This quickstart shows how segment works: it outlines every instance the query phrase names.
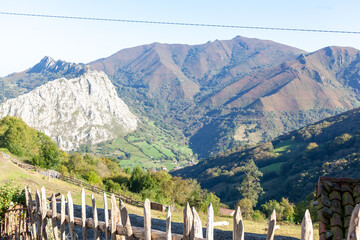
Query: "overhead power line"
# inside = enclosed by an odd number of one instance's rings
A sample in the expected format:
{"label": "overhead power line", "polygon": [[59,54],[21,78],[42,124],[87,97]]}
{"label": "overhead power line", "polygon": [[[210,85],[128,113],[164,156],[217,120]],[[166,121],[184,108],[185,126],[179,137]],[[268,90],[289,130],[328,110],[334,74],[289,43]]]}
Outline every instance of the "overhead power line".
{"label": "overhead power line", "polygon": [[274,27],[249,26],[235,25],[208,24],[198,23],[171,22],[163,21],[136,20],[126,19],[101,18],[89,17],[68,16],[54,15],[37,14],[27,13],[4,12],[0,12],[1,15],[10,15],[17,16],[36,17],[47,18],[70,19],[82,20],[99,21],[117,22],[134,23],[152,24],[171,25],[189,26],[202,27],[225,28],[245,29],[264,30],[290,31],[303,32],[331,33],[342,34],[360,34],[360,31],[331,30],[321,29],[292,28]]}

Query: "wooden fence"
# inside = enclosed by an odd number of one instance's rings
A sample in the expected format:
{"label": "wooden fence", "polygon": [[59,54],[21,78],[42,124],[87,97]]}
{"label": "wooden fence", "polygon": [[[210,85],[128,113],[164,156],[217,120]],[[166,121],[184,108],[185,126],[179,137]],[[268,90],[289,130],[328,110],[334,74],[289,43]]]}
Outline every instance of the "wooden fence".
{"label": "wooden fence", "polygon": [[[104,219],[101,222],[98,216],[98,207],[92,194],[92,218],[87,218],[86,213],[85,191],[82,188],[81,195],[81,218],[74,217],[74,210],[72,197],[69,191],[67,195],[67,215],[65,209],[65,197],[62,195],[60,200],[61,204],[60,212],[57,212],[56,202],[57,202],[54,192],[50,198],[46,198],[45,188],[43,187],[32,196],[31,189],[25,188],[26,201],[27,205],[26,211],[22,208],[18,218],[13,218],[9,210],[4,219],[4,231],[1,231],[1,238],[29,239],[47,239],[64,240],[68,234],[71,240],[79,239],[75,231],[75,226],[81,226],[83,239],[87,239],[87,229],[93,229],[93,239],[100,240],[100,231],[106,240],[124,239],[165,240],[214,240],[214,210],[210,202],[207,213],[206,235],[204,239],[202,228],[202,223],[195,209],[190,207],[188,203],[183,212],[183,234],[175,234],[171,232],[171,211],[168,207],[165,232],[151,229],[150,201],[147,198],[144,203],[144,227],[136,227],[131,225],[129,215],[124,203],[120,198],[118,203],[115,195],[111,195],[111,209],[109,214],[107,203],[107,193],[103,194]],[[232,235],[234,240],[244,240],[244,227],[240,207],[236,208],[233,218],[233,231]],[[312,240],[313,236],[313,229],[309,212],[310,211],[306,211],[302,223],[301,240]],[[348,239],[354,239],[360,235],[360,230],[358,226],[360,210],[358,204],[353,213]],[[267,240],[273,240],[275,231],[276,221],[276,214],[274,210],[269,220],[268,227]],[[69,226],[66,234],[65,230],[65,225]]]}
{"label": "wooden fence", "polygon": [[20,205],[14,205],[16,206],[11,206],[5,213],[1,220],[0,228],[1,238],[2,239],[9,239],[13,238],[18,239],[30,239],[31,234],[30,236],[29,223],[28,225],[29,220],[28,219],[27,208]]}
{"label": "wooden fence", "polygon": [[[57,171],[51,170],[46,171],[42,170],[38,167],[36,167],[32,165],[17,161],[13,159],[9,156],[7,156],[13,163],[20,167],[29,171],[35,171],[41,174],[50,178],[56,178],[77,186],[83,187],[84,188],[95,193],[101,194],[105,191],[109,197],[113,194],[124,202],[134,206],[141,207],[144,205],[144,202],[133,199],[133,198],[118,194],[113,192],[107,191],[106,190],[71,177],[63,175]],[[151,209],[159,211],[164,211],[168,207],[167,206],[159,203],[153,202],[151,202]]]}
{"label": "wooden fence", "polygon": [[111,196],[113,194],[119,199],[120,199],[126,203],[139,207],[142,207],[144,203],[144,202],[133,199],[133,198],[122,195],[112,192],[106,191],[105,189],[94,186],[90,184],[84,182],[80,180],[76,179],[66,176],[62,175],[60,179],[62,180],[78,186],[82,187],[95,193],[102,194],[105,192],[106,193]]}

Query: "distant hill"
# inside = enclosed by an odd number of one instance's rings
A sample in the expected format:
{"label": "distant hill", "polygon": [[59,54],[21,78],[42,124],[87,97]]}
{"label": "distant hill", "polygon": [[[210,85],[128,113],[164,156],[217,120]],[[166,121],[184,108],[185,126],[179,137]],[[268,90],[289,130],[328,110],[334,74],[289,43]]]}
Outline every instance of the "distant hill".
{"label": "distant hill", "polygon": [[246,161],[252,159],[263,173],[261,184],[265,192],[262,200],[277,199],[288,197],[291,201],[296,202],[303,200],[306,196],[314,190],[319,176],[324,176],[354,178],[360,178],[360,174],[358,170],[360,166],[360,109],[358,108],[329,118],[295,131],[283,135],[270,142],[265,143],[253,147],[233,149],[211,158],[205,160],[194,166],[175,171],[173,175],[185,177],[196,177],[203,187],[215,192],[225,202],[232,203],[239,200],[240,195],[236,188],[241,182],[244,176],[239,168]]}
{"label": "distant hill", "polygon": [[250,39],[242,37],[237,37],[230,40],[216,41],[198,45],[172,44],[167,44],[155,43],[122,50],[107,58],[97,60],[88,64],[90,68],[107,73],[113,80],[125,87],[138,89],[142,87],[147,97],[161,102],[164,107],[170,108],[169,103],[182,99],[194,99],[196,94],[204,91],[204,88],[210,88],[219,89],[229,83],[233,82],[240,77],[257,71],[266,68],[277,65],[285,61],[295,59],[302,51],[295,48],[273,42],[256,39]]}
{"label": "distant hill", "polygon": [[[239,36],[233,39],[210,42],[198,45],[166,44],[156,43],[122,50],[107,58],[97,60],[88,64],[91,69],[105,71],[118,88],[119,93],[124,97],[124,101],[132,108],[136,109],[141,113],[171,128],[179,129],[190,141],[191,147],[198,154],[205,157],[212,153],[226,149],[234,144],[233,133],[237,124],[226,120],[213,121],[212,118],[230,114],[238,115],[237,111],[225,113],[220,112],[223,106],[208,105],[204,102],[222,89],[246,76],[297,58],[304,51],[288,46],[269,41],[247,38]],[[227,131],[217,125],[227,126]]]}
{"label": "distant hill", "polygon": [[[203,152],[210,151],[218,144],[224,142],[231,142],[230,138],[252,144],[273,139],[277,136],[325,118],[360,106],[360,97],[359,93],[360,87],[360,51],[352,48],[328,47],[309,54],[302,54],[295,60],[285,62],[277,66],[248,75],[240,79],[205,99],[200,103],[200,108],[217,109],[209,120],[191,139],[195,152]],[[218,141],[207,142],[214,137]]]}

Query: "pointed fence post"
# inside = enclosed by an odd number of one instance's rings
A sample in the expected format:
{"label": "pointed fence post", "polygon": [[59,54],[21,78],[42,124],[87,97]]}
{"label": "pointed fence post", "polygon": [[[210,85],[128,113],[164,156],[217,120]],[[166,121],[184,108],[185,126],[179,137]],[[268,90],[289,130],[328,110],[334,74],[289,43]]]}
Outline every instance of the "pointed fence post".
{"label": "pointed fence post", "polygon": [[38,239],[42,239],[43,235],[42,234],[42,225],[41,208],[41,198],[38,190],[37,189],[35,195],[36,211],[37,235]]}
{"label": "pointed fence post", "polygon": [[28,188],[29,187],[25,186],[25,202],[27,207],[28,207],[29,199],[29,195],[28,197],[29,193]]}
{"label": "pointed fence post", "polygon": [[42,232],[43,238],[47,239],[47,234],[46,230],[47,220],[46,216],[47,210],[47,205],[46,192],[44,186],[41,189],[41,205],[40,203],[41,209],[41,214],[42,224],[41,229],[42,227]]}
{"label": "pointed fence post", "polygon": [[195,208],[193,206],[192,208],[193,218],[194,218],[193,222],[194,236],[198,238],[203,238],[203,236],[202,225],[201,220]]}
{"label": "pointed fence post", "polygon": [[301,240],[313,240],[313,227],[311,218],[309,210],[307,209],[303,218],[301,225]]}
{"label": "pointed fence post", "polygon": [[274,209],[273,211],[270,218],[268,226],[268,231],[267,235],[266,240],[273,240],[274,238],[275,229],[276,223],[276,212]]}
{"label": "pointed fence post", "polygon": [[166,240],[172,240],[171,227],[171,209],[169,205],[168,208],[166,222]]}
{"label": "pointed fence post", "polygon": [[356,240],[360,239],[360,205],[358,204],[357,203],[355,207],[353,210],[350,221],[349,226],[348,234],[347,236],[347,240]]}
{"label": "pointed fence post", "polygon": [[244,227],[243,222],[242,215],[241,211],[240,206],[237,206],[237,207],[234,213],[233,218],[233,240],[244,240]]}
{"label": "pointed fence post", "polygon": [[60,232],[61,230],[60,236],[61,240],[65,240],[65,226],[66,222],[65,221],[65,199],[64,195],[61,195],[61,211],[60,224],[61,228]]}
{"label": "pointed fence post", "polygon": [[193,234],[193,215],[189,204],[188,201],[184,209],[183,214],[184,219],[183,226],[183,239],[185,240],[189,240]]}
{"label": "pointed fence post", "polygon": [[86,235],[86,210],[85,193],[84,188],[82,188],[81,195],[81,215],[82,225],[82,229],[83,239],[86,240],[87,236]]}
{"label": "pointed fence post", "polygon": [[105,236],[106,240],[109,240],[109,215],[108,210],[107,197],[105,192],[103,193],[104,207],[104,213],[105,229]]}
{"label": "pointed fence post", "polygon": [[76,238],[75,234],[76,235],[74,227],[75,227],[74,222],[74,215],[73,202],[70,191],[69,191],[67,195],[68,205],[69,225],[69,229],[71,240],[75,240]]}
{"label": "pointed fence post", "polygon": [[57,221],[56,216],[57,218],[57,210],[55,194],[53,192],[51,200],[52,214],[52,226],[54,239],[56,240],[60,239],[58,237],[58,232]]}
{"label": "pointed fence post", "polygon": [[207,224],[206,239],[209,240],[213,240],[214,238],[214,212],[213,208],[212,203],[210,203],[207,210]]}
{"label": "pointed fence post", "polygon": [[[120,210],[120,208],[116,204],[116,226],[121,226],[123,225],[122,222]],[[116,235],[116,240],[125,240],[125,236],[121,235]],[[117,232],[117,229],[116,230]]]}
{"label": "pointed fence post", "polygon": [[126,233],[127,239],[131,239],[133,234],[132,228],[131,225],[130,218],[128,212],[124,203],[120,198],[119,201],[120,213],[121,217],[122,225],[126,228],[127,234]]}
{"label": "pointed fence post", "polygon": [[31,194],[31,190],[29,187],[28,192],[28,199],[27,204],[29,216],[31,226],[32,234],[32,239],[37,239],[36,228],[34,215],[33,208],[33,203]]}
{"label": "pointed fence post", "polygon": [[148,199],[146,199],[144,203],[144,240],[151,240],[151,210],[150,212],[151,207],[150,204],[150,200]]}
{"label": "pointed fence post", "polygon": [[99,236],[99,231],[98,233],[99,228],[98,217],[96,205],[95,199],[93,194],[92,196],[92,207],[93,213],[94,229],[94,238],[95,240],[99,240],[100,239]]}
{"label": "pointed fence post", "polygon": [[112,240],[116,240],[116,226],[118,219],[117,220],[118,213],[117,215],[116,199],[114,194],[112,194],[111,199],[111,238]]}

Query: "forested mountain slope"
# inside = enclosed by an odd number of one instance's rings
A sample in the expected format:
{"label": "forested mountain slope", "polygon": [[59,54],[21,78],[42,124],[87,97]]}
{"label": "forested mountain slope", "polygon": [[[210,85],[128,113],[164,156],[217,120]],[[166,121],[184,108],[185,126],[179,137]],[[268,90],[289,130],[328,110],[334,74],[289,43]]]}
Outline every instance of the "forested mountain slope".
{"label": "forested mountain slope", "polygon": [[264,175],[261,179],[261,184],[265,192],[262,200],[277,199],[288,197],[291,201],[296,202],[303,200],[306,196],[314,190],[319,176],[343,177],[352,178],[360,178],[360,174],[358,170],[360,166],[360,109],[358,108],[335,116],[281,136],[272,141],[252,147],[232,149],[224,153],[202,161],[197,165],[179,170],[171,174],[184,177],[195,176],[202,186],[216,192],[224,202],[231,202],[239,200],[241,194],[237,189],[244,176],[241,168],[248,160],[253,160]]}

